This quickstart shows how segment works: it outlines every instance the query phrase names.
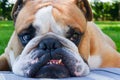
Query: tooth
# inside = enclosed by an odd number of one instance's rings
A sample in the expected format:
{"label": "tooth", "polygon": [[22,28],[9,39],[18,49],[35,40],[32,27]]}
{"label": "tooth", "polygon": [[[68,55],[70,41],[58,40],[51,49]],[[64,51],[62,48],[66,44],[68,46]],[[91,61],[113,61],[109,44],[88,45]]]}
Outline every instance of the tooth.
{"label": "tooth", "polygon": [[59,64],[57,61],[55,64]]}
{"label": "tooth", "polygon": [[59,65],[62,61],[61,58],[58,62]]}
{"label": "tooth", "polygon": [[52,61],[53,64],[55,64],[55,61]]}
{"label": "tooth", "polygon": [[50,64],[53,64],[51,61]]}

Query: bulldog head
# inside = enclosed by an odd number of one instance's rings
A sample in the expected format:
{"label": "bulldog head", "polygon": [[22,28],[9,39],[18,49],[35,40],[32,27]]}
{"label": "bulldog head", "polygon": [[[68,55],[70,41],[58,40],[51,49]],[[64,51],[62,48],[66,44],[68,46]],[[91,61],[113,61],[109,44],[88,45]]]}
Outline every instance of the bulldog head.
{"label": "bulldog head", "polygon": [[89,72],[89,68],[86,61],[88,61],[81,55],[80,51],[80,47],[82,39],[82,37],[86,34],[84,34],[86,31],[87,21],[90,21],[92,18],[91,10],[90,8],[87,0],[22,0],[17,0],[17,1],[13,9],[12,15],[15,22],[15,34],[19,37],[17,37],[19,41],[22,45],[23,50],[22,50],[20,55],[13,64],[12,69],[14,73],[22,76],[33,77],[55,78],[59,78],[77,76],[83,76],[88,74]]}

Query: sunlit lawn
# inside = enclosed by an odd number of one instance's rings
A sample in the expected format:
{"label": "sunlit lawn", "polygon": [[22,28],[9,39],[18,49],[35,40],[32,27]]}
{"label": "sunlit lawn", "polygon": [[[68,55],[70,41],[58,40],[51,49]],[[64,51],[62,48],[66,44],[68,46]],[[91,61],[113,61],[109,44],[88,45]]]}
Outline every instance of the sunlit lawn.
{"label": "sunlit lawn", "polygon": [[[106,21],[102,22],[98,21],[100,22],[95,22],[103,31],[104,32],[112,38],[115,42],[117,46],[117,49],[120,53],[120,22],[107,22],[109,21],[104,22]],[[4,48],[5,48],[9,39],[11,35],[13,30],[14,30],[13,23],[12,21],[0,21],[0,54],[4,52]]]}
{"label": "sunlit lawn", "polygon": [[117,48],[117,49],[120,53],[120,21],[118,22],[96,22],[96,23],[102,30],[102,31],[112,38],[113,41],[115,41]]}
{"label": "sunlit lawn", "polygon": [[0,21],[0,54],[3,53],[4,49],[6,46],[8,42],[14,28],[13,26],[13,22],[11,21]]}

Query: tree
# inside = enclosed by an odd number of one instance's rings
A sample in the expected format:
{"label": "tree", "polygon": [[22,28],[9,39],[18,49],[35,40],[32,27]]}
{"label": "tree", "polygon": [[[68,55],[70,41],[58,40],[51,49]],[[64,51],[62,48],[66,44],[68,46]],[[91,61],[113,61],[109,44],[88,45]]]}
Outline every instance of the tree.
{"label": "tree", "polygon": [[0,0],[0,16],[1,16],[5,17],[3,18],[6,19],[10,20],[11,18],[10,13],[12,9],[12,6],[14,6],[7,1],[9,0]]}
{"label": "tree", "polygon": [[114,20],[120,20],[120,2],[116,2],[118,1],[114,2],[112,6],[114,7],[111,8],[111,12],[110,10],[109,12],[113,18],[111,19]]}
{"label": "tree", "polygon": [[104,10],[103,9],[103,3],[99,1],[96,1],[92,3],[91,4],[92,7],[95,20],[98,20],[102,18],[104,16],[102,15]]}
{"label": "tree", "polygon": [[97,0],[91,3],[91,4],[93,11],[95,21],[96,20],[120,20],[120,2],[116,1],[112,2],[104,2],[104,3],[100,1],[97,1]]}

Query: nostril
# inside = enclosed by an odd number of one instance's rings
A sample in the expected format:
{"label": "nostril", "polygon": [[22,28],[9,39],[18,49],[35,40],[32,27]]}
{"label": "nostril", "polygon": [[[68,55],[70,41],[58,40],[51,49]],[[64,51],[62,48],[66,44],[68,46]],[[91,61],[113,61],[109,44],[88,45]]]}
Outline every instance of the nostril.
{"label": "nostril", "polygon": [[42,43],[40,43],[39,46],[40,49],[44,50],[48,49],[47,48],[46,44]]}

